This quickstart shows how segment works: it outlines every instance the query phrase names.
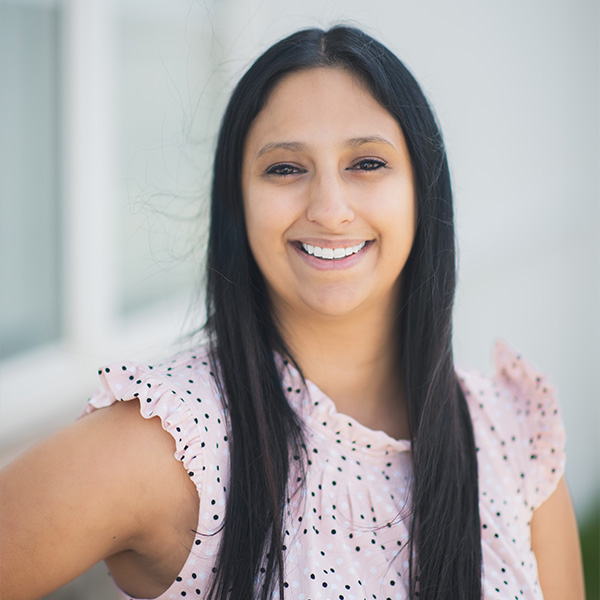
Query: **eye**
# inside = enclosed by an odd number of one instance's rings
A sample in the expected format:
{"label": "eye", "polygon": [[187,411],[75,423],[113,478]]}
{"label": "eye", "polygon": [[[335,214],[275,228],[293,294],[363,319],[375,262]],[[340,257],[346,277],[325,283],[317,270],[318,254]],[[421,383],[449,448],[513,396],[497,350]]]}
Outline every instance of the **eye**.
{"label": "eye", "polygon": [[386,167],[387,162],[379,159],[365,158],[366,159],[361,159],[348,168],[348,170],[367,171],[372,171],[380,169]]}
{"label": "eye", "polygon": [[282,176],[286,176],[304,173],[305,171],[294,165],[287,163],[279,163],[271,166],[266,169],[265,174],[267,175]]}

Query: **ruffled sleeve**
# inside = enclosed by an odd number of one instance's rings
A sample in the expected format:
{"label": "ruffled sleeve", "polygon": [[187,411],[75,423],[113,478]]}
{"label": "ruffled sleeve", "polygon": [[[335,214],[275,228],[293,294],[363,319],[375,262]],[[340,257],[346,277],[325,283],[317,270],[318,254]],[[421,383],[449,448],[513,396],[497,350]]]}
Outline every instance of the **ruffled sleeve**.
{"label": "ruffled sleeve", "polygon": [[[158,416],[163,428],[175,441],[174,457],[182,463],[199,494],[198,526],[190,552],[185,564],[173,584],[155,600],[167,600],[193,594],[196,598],[213,575],[220,542],[220,532],[224,520],[226,504],[226,490],[229,474],[229,457],[226,415],[215,385],[209,361],[205,354],[200,350],[191,354],[184,353],[167,362],[152,366],[128,362],[109,365],[99,371],[101,386],[88,402],[83,415],[122,401],[138,401],[141,415],[147,420]],[[123,599],[130,597],[121,592]]]}
{"label": "ruffled sleeve", "polygon": [[564,473],[566,436],[555,388],[548,380],[546,376],[525,360],[504,342],[498,342],[494,354],[497,386],[503,392],[499,395],[505,399],[505,408],[509,409],[505,423],[499,423],[499,430],[503,435],[504,448],[508,444],[515,446],[516,461],[520,470],[518,476],[522,481],[528,505],[532,510],[538,507],[551,495]]}
{"label": "ruffled sleeve", "polygon": [[[200,512],[199,529],[205,534],[212,535],[221,527],[225,513],[226,484],[229,468],[229,451],[227,421],[221,400],[215,385],[208,358],[201,351],[189,355],[184,353],[167,362],[152,366],[128,362],[109,365],[99,371],[101,387],[90,399],[83,414],[109,406],[118,401],[139,401],[140,413],[146,420],[158,416],[163,428],[175,441],[174,457],[181,462],[197,488],[200,498]],[[214,545],[203,540],[202,548]]]}
{"label": "ruffled sleeve", "polygon": [[[117,401],[139,400],[141,414],[146,420],[158,415],[164,430],[172,436],[176,444],[175,458],[182,463],[190,475],[202,471],[204,443],[199,437],[199,428],[194,426],[195,416],[187,406],[185,396],[170,381],[166,381],[151,368],[131,363],[125,363],[105,367],[99,371],[101,387],[90,399],[84,413],[89,413],[95,410],[109,406]],[[201,481],[195,481],[199,489]]]}

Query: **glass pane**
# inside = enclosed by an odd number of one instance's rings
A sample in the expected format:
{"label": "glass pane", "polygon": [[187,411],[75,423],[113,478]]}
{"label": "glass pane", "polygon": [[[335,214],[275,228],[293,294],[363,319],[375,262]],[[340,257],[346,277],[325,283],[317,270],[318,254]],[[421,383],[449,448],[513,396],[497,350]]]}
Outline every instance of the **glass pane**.
{"label": "glass pane", "polygon": [[121,312],[127,314],[171,295],[190,291],[200,274],[199,258],[204,239],[202,215],[209,176],[213,132],[216,128],[214,104],[219,101],[212,91],[215,78],[211,76],[211,64],[215,59],[212,32],[205,8],[185,0],[155,0],[144,2],[125,0],[117,6],[118,125],[119,180],[118,184],[119,282]]}
{"label": "glass pane", "polygon": [[2,86],[0,97],[0,242],[0,272],[2,308],[0,312],[0,359],[56,339],[60,333],[60,201],[59,195],[60,145],[59,97],[60,81],[58,50],[59,46],[59,12],[55,3],[46,1],[41,4],[3,1],[0,5],[0,79]]}

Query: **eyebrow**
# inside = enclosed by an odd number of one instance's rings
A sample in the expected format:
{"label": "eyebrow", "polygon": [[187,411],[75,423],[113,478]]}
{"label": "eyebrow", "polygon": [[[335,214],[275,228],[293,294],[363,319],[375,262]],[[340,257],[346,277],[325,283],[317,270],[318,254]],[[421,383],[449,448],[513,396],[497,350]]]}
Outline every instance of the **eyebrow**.
{"label": "eyebrow", "polygon": [[257,158],[269,152],[276,150],[303,151],[307,149],[307,145],[303,143],[299,142],[274,142],[265,145],[261,148],[257,154]]}
{"label": "eyebrow", "polygon": [[347,140],[344,145],[345,147],[354,148],[359,147],[363,145],[375,143],[388,145],[393,148],[395,148],[394,144],[385,138],[376,134],[371,136],[361,137],[354,138]]}
{"label": "eyebrow", "polygon": [[[285,150],[297,152],[304,151],[308,149],[307,145],[301,142],[285,142],[275,142],[269,143],[262,147],[257,154],[257,158],[267,153],[277,150]],[[345,141],[343,146],[349,148],[356,148],[363,145],[375,143],[388,145],[393,148],[395,148],[394,144],[382,136],[376,135],[367,136],[352,138]]]}

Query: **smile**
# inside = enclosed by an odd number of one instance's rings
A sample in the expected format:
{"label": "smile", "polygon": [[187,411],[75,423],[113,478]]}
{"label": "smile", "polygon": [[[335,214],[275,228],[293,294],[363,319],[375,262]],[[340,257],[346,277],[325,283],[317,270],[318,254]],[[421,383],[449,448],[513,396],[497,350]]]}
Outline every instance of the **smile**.
{"label": "smile", "polygon": [[304,243],[300,244],[305,253],[309,254],[321,259],[328,260],[337,260],[342,259],[357,253],[364,248],[366,241],[354,246],[335,248],[324,248]]}

